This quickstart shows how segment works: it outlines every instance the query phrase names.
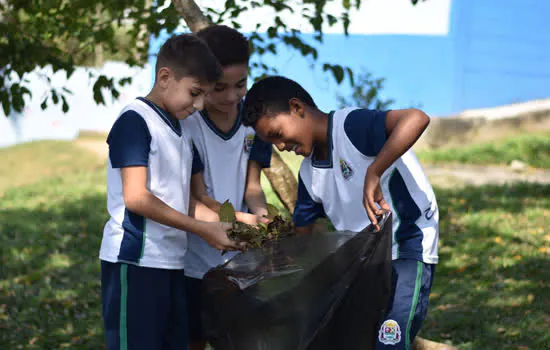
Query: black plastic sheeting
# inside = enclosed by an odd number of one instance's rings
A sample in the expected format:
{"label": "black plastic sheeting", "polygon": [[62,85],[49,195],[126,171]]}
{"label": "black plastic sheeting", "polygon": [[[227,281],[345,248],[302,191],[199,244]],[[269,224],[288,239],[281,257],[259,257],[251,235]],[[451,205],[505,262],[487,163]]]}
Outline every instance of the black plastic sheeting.
{"label": "black plastic sheeting", "polygon": [[374,348],[380,322],[384,315],[391,287],[391,246],[392,241],[391,214],[387,212],[382,219],[381,230],[376,233],[371,225],[360,233],[344,232],[331,232],[288,237],[268,243],[261,248],[249,250],[234,257],[231,261],[208,272],[204,277],[203,320],[205,335],[215,350],[301,350],[370,349]]}

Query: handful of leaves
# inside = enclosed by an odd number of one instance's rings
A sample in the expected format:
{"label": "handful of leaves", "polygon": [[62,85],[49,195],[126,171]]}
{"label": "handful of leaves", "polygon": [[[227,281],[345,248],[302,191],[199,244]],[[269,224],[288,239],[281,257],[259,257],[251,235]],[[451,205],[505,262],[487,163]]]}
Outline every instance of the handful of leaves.
{"label": "handful of leaves", "polygon": [[281,237],[294,235],[294,229],[291,221],[284,218],[276,207],[270,204],[267,205],[268,213],[267,218],[271,221],[267,224],[260,223],[256,226],[249,225],[241,222],[236,221],[235,209],[229,201],[225,201],[222,205],[218,212],[220,221],[232,223],[232,228],[228,232],[229,239],[239,242],[246,242],[249,246],[256,247],[261,247],[266,241],[277,239]]}

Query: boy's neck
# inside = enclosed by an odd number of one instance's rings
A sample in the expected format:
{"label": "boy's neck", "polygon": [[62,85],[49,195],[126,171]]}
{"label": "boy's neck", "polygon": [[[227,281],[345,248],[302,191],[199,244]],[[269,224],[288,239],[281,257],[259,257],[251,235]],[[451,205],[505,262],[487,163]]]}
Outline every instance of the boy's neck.
{"label": "boy's neck", "polygon": [[318,160],[323,160],[327,159],[329,155],[328,143],[329,114],[323,112],[315,108],[310,111],[311,117],[314,121],[313,126],[313,138],[315,157]]}
{"label": "boy's neck", "polygon": [[209,119],[214,123],[217,128],[226,133],[230,131],[233,127],[238,117],[239,108],[238,104],[235,109],[229,113],[222,112],[212,108],[210,109],[204,109],[207,113]]}
{"label": "boy's neck", "polygon": [[161,96],[161,95],[158,90],[154,87],[153,88],[148,95],[145,96],[146,99],[152,102],[156,105],[164,110],[166,110],[166,108],[164,104],[163,99]]}

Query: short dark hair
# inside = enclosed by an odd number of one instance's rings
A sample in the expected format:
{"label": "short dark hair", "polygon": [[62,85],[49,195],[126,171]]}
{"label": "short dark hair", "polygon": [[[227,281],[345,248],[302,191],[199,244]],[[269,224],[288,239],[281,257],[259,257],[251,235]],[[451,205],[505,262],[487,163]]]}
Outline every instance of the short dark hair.
{"label": "short dark hair", "polygon": [[308,92],[296,82],[290,79],[280,76],[272,76],[260,80],[252,86],[246,95],[242,111],[243,111],[242,123],[246,126],[255,126],[261,116],[289,112],[290,109],[289,102],[292,98],[296,98],[308,105],[316,108],[316,105]]}
{"label": "short dark hair", "polygon": [[222,66],[223,67],[235,64],[248,64],[250,55],[250,48],[249,43],[246,37],[238,31],[225,25],[212,25],[197,32],[197,36],[206,42],[210,49],[217,58]]}
{"label": "short dark hair", "polygon": [[191,34],[179,34],[171,37],[163,44],[158,53],[155,71],[157,73],[161,68],[166,67],[170,68],[175,73],[176,79],[180,79],[184,77],[195,77],[202,81],[213,82],[219,79],[221,75],[221,67],[219,61],[209,49],[206,43],[195,35]]}

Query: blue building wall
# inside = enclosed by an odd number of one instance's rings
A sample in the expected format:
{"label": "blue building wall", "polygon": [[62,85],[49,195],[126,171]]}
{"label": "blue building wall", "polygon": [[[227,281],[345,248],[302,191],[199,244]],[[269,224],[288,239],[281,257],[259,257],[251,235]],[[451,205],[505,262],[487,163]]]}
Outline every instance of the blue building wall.
{"label": "blue building wall", "polygon": [[453,40],[455,62],[454,66],[453,95],[452,111],[457,111],[468,108],[489,107],[540,98],[550,97],[550,22],[547,17],[550,13],[550,1],[530,0],[454,0],[453,5],[450,39]]}
{"label": "blue building wall", "polygon": [[[338,63],[353,68],[357,75],[364,68],[377,77],[386,77],[386,84],[382,95],[396,100],[394,108],[420,106],[431,115],[443,116],[459,112],[465,109],[489,107],[540,98],[550,97],[550,21],[544,19],[550,12],[550,1],[536,0],[456,0],[452,2],[450,32],[445,36],[396,35],[355,35],[327,34],[319,50],[320,62]],[[278,73],[297,80],[309,91],[322,109],[329,110],[337,107],[336,94],[348,95],[351,91],[347,84],[337,85],[329,73],[324,73],[319,66],[311,69],[311,62],[298,53],[279,47],[277,56],[264,56],[263,62],[278,69]],[[155,54],[168,35],[164,34],[157,39],[151,40],[151,53]],[[151,64],[156,60],[152,55]],[[311,40],[311,35],[304,38]]]}

